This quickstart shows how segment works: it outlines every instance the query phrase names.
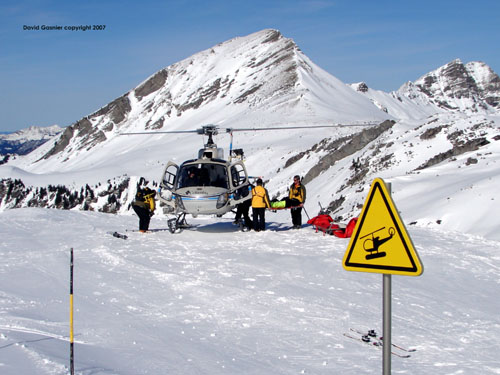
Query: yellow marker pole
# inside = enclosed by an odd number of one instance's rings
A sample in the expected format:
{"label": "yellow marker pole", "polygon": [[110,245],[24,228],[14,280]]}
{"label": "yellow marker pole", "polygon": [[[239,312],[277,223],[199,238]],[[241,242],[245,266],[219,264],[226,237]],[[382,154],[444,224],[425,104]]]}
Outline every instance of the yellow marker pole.
{"label": "yellow marker pole", "polygon": [[74,375],[74,344],[73,321],[73,248],[71,248],[70,267],[70,375]]}

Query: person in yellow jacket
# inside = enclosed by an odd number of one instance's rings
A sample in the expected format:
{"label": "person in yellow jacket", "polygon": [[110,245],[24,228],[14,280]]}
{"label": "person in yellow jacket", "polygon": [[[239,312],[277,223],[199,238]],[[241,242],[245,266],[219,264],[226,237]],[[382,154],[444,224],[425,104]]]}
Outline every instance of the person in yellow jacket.
{"label": "person in yellow jacket", "polygon": [[257,185],[252,188],[252,201],[253,223],[255,231],[265,230],[265,209],[271,207],[269,198],[267,190],[263,186],[263,182],[260,178],[256,180]]}
{"label": "person in yellow jacket", "polygon": [[300,229],[302,226],[302,217],[301,213],[302,211],[302,207],[306,200],[306,189],[304,185],[302,185],[300,176],[296,175],[292,184],[289,189],[289,198],[291,209],[292,224],[294,229]]}
{"label": "person in yellow jacket", "polygon": [[143,189],[138,188],[135,199],[132,204],[132,207],[138,216],[139,218],[139,231],[143,233],[147,232],[149,228],[150,220],[151,216],[153,216],[155,209],[155,199],[156,192],[148,187],[146,187]]}

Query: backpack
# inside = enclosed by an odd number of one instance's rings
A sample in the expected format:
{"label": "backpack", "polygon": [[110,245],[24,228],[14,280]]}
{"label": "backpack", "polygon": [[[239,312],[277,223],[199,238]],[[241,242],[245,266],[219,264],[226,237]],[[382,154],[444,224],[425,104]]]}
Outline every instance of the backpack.
{"label": "backpack", "polygon": [[138,187],[135,197],[136,202],[141,202],[145,203],[145,207],[149,209],[150,211],[154,211],[155,209],[155,202],[154,198],[156,194],[157,193],[153,190],[147,187],[146,187],[142,189]]}

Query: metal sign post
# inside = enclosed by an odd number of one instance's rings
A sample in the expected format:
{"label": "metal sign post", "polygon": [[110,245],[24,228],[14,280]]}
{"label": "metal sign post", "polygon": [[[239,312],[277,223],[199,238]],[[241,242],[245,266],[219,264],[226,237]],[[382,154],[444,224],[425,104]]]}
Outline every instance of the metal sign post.
{"label": "metal sign post", "polygon": [[392,287],[391,283],[392,279],[392,275],[388,274],[384,274],[383,277],[383,375],[391,375],[391,349],[392,345],[391,334],[391,329],[392,321],[391,323],[392,309],[391,292]]}
{"label": "metal sign post", "polygon": [[381,178],[376,178],[373,182],[343,259],[343,267],[348,271],[383,273],[383,375],[391,375],[391,368],[392,342],[391,338],[392,314],[392,274],[408,276],[420,276],[424,270],[422,264],[391,196],[391,185],[385,183]]}

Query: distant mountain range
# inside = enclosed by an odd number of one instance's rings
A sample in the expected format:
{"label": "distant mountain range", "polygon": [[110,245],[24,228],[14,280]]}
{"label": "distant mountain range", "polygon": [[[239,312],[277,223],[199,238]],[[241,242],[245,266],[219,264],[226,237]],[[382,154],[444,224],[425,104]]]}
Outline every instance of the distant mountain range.
{"label": "distant mountain range", "polygon": [[32,126],[28,128],[11,133],[6,133],[0,134],[0,155],[13,154],[24,155],[29,153],[50,139],[61,133],[63,129],[56,125],[45,127]]}

